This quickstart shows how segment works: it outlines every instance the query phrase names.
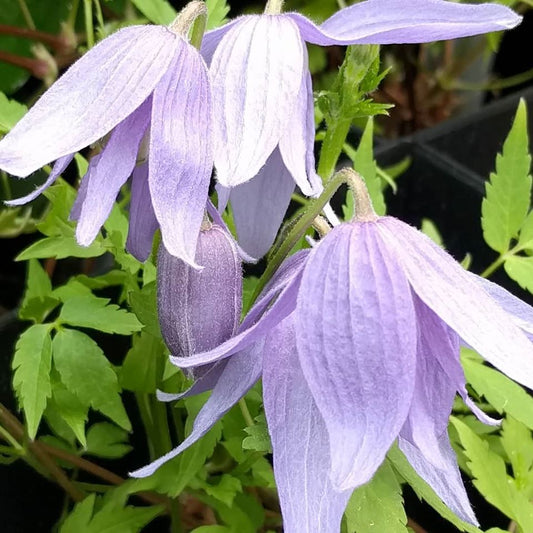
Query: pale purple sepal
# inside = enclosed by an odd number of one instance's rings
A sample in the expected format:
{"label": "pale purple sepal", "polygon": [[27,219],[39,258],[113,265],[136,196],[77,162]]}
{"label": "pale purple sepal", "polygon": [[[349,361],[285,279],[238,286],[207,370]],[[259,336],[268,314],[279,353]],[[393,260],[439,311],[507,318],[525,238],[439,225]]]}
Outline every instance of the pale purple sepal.
{"label": "pale purple sepal", "polygon": [[214,225],[200,232],[195,259],[205,267],[201,270],[195,269],[180,259],[171,255],[161,244],[158,256],[158,312],[162,335],[173,356],[181,358],[188,358],[195,353],[211,350],[231,337],[236,331],[241,312],[242,292],[242,274],[241,265],[232,237],[222,228]]}
{"label": "pale purple sepal", "polygon": [[171,362],[181,368],[187,368],[214,362],[226,358],[240,350],[261,339],[274,327],[293,311],[295,307],[297,294],[301,276],[301,271],[304,261],[307,256],[307,252],[299,252],[285,261],[269,284],[264,289],[261,296],[247,314],[239,328],[239,333],[210,351],[195,354],[187,358],[171,357]]}
{"label": "pale purple sepal", "polygon": [[46,180],[43,184],[27,195],[23,197],[11,200],[5,201],[5,204],[9,206],[19,206],[27,203],[33,200],[38,196],[46,189],[53,184],[56,180],[64,171],[73,159],[74,155],[73,154],[69,154],[60,158],[55,162],[51,172]]}
{"label": "pale purple sepal", "polygon": [[273,448],[274,472],[283,518],[283,532],[288,533],[339,533],[342,516],[351,493],[350,490],[342,492],[335,491],[329,478],[330,467],[328,433],[325,424],[312,396],[302,372],[296,351],[292,314],[282,322],[267,336],[264,347],[263,376],[264,406]]}
{"label": "pale purple sepal", "polygon": [[472,274],[473,279],[477,282],[488,295],[492,297],[503,310],[510,314],[512,319],[517,326],[523,330],[531,341],[533,341],[533,308],[497,284],[474,274]]}
{"label": "pale purple sepal", "polygon": [[296,24],[286,16],[258,16],[242,17],[225,33],[215,51],[211,64],[214,101],[218,103],[215,109],[215,163],[218,181],[225,186],[235,186],[251,179],[258,173],[286,131],[296,105],[304,71],[304,45]]}
{"label": "pale purple sepal", "polygon": [[231,358],[227,363],[210,397],[198,414],[194,423],[192,433],[175,449],[148,465],[131,473],[132,477],[140,478],[149,476],[162,465],[185,450],[205,434],[233,405],[239,401],[260,377],[262,368],[262,359],[263,343],[259,342]]}
{"label": "pale purple sepal", "polygon": [[178,37],[165,28],[160,26],[132,26],[120,30],[102,41],[85,54],[60,77],[0,143],[0,168],[16,176],[26,176],[49,162],[74,153],[103,137],[142,104],[154,89],[165,72],[176,52]]}
{"label": "pale purple sepal", "polygon": [[207,199],[212,168],[211,113],[211,92],[207,67],[195,48],[180,38],[180,46],[166,73],[154,90],[153,98],[149,164],[149,184],[154,210],[161,229],[163,243],[170,253],[196,267],[202,266],[195,263],[196,245]]}
{"label": "pale purple sepal", "polygon": [[148,163],[145,162],[135,167],[132,174],[131,187],[131,197],[129,211],[129,225],[126,246],[126,250],[137,259],[142,262],[146,261],[152,251],[153,239],[155,233],[158,227],[158,223],[154,212],[150,195],[148,179]]}
{"label": "pale purple sepal", "polygon": [[529,388],[533,388],[533,346],[521,329],[514,324],[512,317],[502,309],[456,261],[426,236],[415,229],[391,217],[384,217],[377,222],[383,238],[395,256],[394,261],[401,264],[414,291],[425,304],[444,322],[483,357],[510,377]]}
{"label": "pale purple sepal", "polygon": [[333,485],[339,490],[353,488],[368,481],[380,465],[403,425],[410,407],[415,380],[416,324],[415,311],[407,278],[379,237],[374,223],[344,224],[335,228],[311,251],[303,272],[296,312],[296,341],[302,369],[329,433]]}
{"label": "pale purple sepal", "polygon": [[96,167],[101,156],[101,152],[92,157],[89,162],[87,170],[85,174],[81,179],[78,189],[77,195],[69,215],[69,221],[78,221],[80,217],[83,204],[84,204],[91,177]]}
{"label": "pale purple sepal", "polygon": [[487,3],[478,5],[439,0],[367,0],[342,9],[329,18],[322,25],[317,26],[308,19],[296,13],[288,14],[298,25],[303,38],[308,42],[324,46],[330,45],[416,43],[450,39],[508,29],[520,23],[521,17],[505,6]]}
{"label": "pale purple sepal", "polygon": [[79,244],[83,246],[90,245],[112,210],[116,198],[121,188],[132,173],[135,166],[139,147],[150,121],[151,101],[149,97],[143,104],[118,125],[114,129],[96,164],[92,169],[79,216],[76,231],[76,237]]}
{"label": "pale purple sepal", "polygon": [[236,24],[240,23],[240,17],[237,18],[218,28],[209,31],[204,34],[200,50],[202,56],[207,65],[210,65],[214,53],[223,36]]}
{"label": "pale purple sepal", "polygon": [[[280,139],[279,148],[285,165],[303,194],[307,196],[318,196],[323,190],[322,181],[315,171],[314,143],[315,135],[314,102],[311,76],[309,70],[303,75],[291,121]],[[305,64],[308,64],[307,51],[304,47]]]}
{"label": "pale purple sepal", "polygon": [[454,513],[464,521],[477,525],[478,523],[469,501],[457,463],[455,454],[449,442],[447,431],[439,439],[441,457],[439,463],[444,466],[437,468],[434,463],[427,460],[419,449],[400,436],[398,440],[399,447],[417,473],[435,492]]}
{"label": "pale purple sepal", "polygon": [[279,149],[276,148],[267,161],[265,165],[252,180],[231,189],[230,198],[238,240],[241,247],[252,257],[260,258],[264,256],[273,244],[291,199],[295,186],[293,178],[282,160]]}

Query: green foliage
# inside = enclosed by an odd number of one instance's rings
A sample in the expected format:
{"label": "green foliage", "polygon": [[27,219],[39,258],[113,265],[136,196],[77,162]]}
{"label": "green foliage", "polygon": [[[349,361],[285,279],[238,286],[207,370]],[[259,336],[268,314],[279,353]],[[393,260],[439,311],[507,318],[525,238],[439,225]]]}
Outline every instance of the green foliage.
{"label": "green foliage", "polygon": [[37,259],[33,259],[28,262],[28,273],[26,285],[26,289],[19,313],[19,318],[27,320],[31,320],[37,323],[42,322],[51,310],[52,310],[59,304],[59,300],[53,296],[51,280]]}
{"label": "green foliage", "polygon": [[248,436],[242,440],[242,448],[246,450],[258,451],[259,452],[272,453],[272,446],[266,420],[264,413],[262,413],[255,418],[255,423],[253,426],[245,427],[244,430]]}
{"label": "green foliage", "polygon": [[465,424],[452,416],[452,422],[459,435],[460,441],[468,460],[468,466],[474,478],[474,484],[487,500],[511,519],[516,521],[523,531],[533,531],[533,505],[524,493],[519,490],[507,473],[504,460],[497,454],[490,449],[488,443],[478,436]]}
{"label": "green foliage", "polygon": [[216,28],[223,25],[227,22],[227,16],[230,10],[230,6],[228,4],[226,0],[205,0],[206,2],[208,12],[207,27],[208,30]]}
{"label": "green foliage", "polygon": [[161,25],[168,25],[173,21],[177,14],[173,7],[165,0],[132,0],[132,2],[139,11],[151,22]]}
{"label": "green foliage", "polygon": [[490,181],[486,186],[486,195],[482,204],[482,223],[484,238],[488,245],[496,251],[502,254],[508,251],[511,241],[516,238],[529,210],[530,201],[531,179],[530,173],[531,158],[528,151],[527,116],[525,101],[521,100],[510,132],[504,144],[502,153],[497,155],[496,166],[496,172],[491,174]]}
{"label": "green foliage", "polygon": [[0,91],[0,135],[7,133],[20,119],[27,112],[27,107],[15,100],[9,100],[4,93]]}
{"label": "green foliage", "polygon": [[500,372],[496,370],[484,365],[478,360],[467,357],[463,357],[462,362],[467,380],[479,396],[485,397],[490,404],[500,413],[507,413],[526,425],[528,428],[533,429],[533,398],[520,386]]}
{"label": "green foliage", "polygon": [[21,406],[24,410],[29,436],[34,439],[42,416],[51,393],[50,373],[52,348],[49,325],[40,324],[32,326],[21,335],[17,343],[13,365],[14,374],[13,379],[13,385]]}
{"label": "green foliage", "polygon": [[79,398],[84,405],[88,405],[101,412],[126,430],[130,430],[131,426],[119,395],[120,390],[116,373],[97,344],[90,337],[79,331],[68,329],[61,329],[56,335],[52,343],[54,364],[59,373],[66,388]]}
{"label": "green foliage", "polygon": [[132,448],[128,443],[128,434],[125,430],[107,422],[93,424],[87,432],[87,436],[86,453],[92,455],[109,459],[120,458],[129,452]]}
{"label": "green foliage", "polygon": [[363,533],[367,531],[381,531],[389,533],[407,533],[407,517],[404,510],[401,486],[389,462],[385,461],[376,473],[370,482],[355,490],[350,499],[345,513],[346,519],[347,533]]}
{"label": "green foliage", "polygon": [[120,308],[114,304],[109,304],[110,300],[106,298],[98,298],[91,294],[86,296],[73,296],[65,301],[59,316],[59,320],[64,323],[80,327],[95,329],[108,333],[112,333],[124,335],[129,335],[142,329],[142,325],[138,320],[134,314]]}
{"label": "green foliage", "polygon": [[81,502],[77,504],[74,510],[63,523],[58,532],[63,533],[137,533],[163,511],[161,507],[140,507],[124,506],[119,502],[113,500],[103,501],[94,494],[90,494]]}

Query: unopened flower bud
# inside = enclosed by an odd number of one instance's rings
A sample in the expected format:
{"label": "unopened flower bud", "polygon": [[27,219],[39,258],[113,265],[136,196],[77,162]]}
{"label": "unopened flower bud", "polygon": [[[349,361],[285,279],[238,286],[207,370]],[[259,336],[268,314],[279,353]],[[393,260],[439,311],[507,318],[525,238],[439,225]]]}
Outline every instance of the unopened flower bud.
{"label": "unopened flower bud", "polygon": [[238,325],[241,311],[242,281],[241,263],[233,238],[220,226],[208,223],[209,228],[200,232],[195,259],[196,263],[203,266],[202,270],[195,269],[183,261],[169,254],[162,243],[159,250],[158,263],[158,305],[159,319],[164,340],[174,356],[186,357],[195,353],[210,350],[231,337],[235,332]]}

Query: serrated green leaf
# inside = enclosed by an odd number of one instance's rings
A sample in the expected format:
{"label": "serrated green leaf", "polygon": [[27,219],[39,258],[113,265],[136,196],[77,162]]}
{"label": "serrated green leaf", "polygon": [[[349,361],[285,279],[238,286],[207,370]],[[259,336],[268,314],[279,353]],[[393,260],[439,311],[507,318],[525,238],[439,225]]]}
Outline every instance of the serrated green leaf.
{"label": "serrated green leaf", "polygon": [[110,300],[106,298],[100,298],[93,296],[76,296],[69,299],[64,303],[59,316],[59,320],[64,323],[81,327],[96,329],[103,332],[125,335],[129,335],[142,329],[142,325],[138,320],[134,314],[113,304],[109,304]]}
{"label": "serrated green leaf", "polygon": [[482,204],[482,225],[484,238],[488,245],[497,252],[504,253],[508,250],[511,240],[516,237],[525,219],[529,209],[530,203],[531,179],[530,173],[531,159],[528,150],[527,115],[525,101],[521,100],[510,132],[504,144],[502,154],[498,154],[496,161],[496,172],[491,174],[489,182],[486,186],[486,195]]}
{"label": "serrated green leaf", "polygon": [[162,507],[141,507],[123,506],[112,500],[105,501],[103,507],[97,508],[101,499],[92,494],[76,505],[73,512],[66,519],[60,529],[60,533],[137,533],[163,511]]}
{"label": "serrated green leaf", "polygon": [[56,335],[52,343],[54,364],[60,375],[64,385],[84,403],[103,413],[120,426],[129,431],[132,428],[121,401],[119,393],[120,389],[115,372],[99,347],[91,338],[79,331],[67,329],[62,329]]}
{"label": "serrated green leaf", "polygon": [[51,281],[48,275],[37,260],[33,259],[28,262],[28,273],[24,298],[19,313],[20,318],[37,322],[42,322],[48,313],[59,303],[58,299],[53,297]]}
{"label": "serrated green leaf", "polygon": [[27,110],[27,107],[23,104],[17,101],[8,99],[4,93],[0,91],[0,134],[6,133],[23,117]]}
{"label": "serrated green leaf", "polygon": [[66,284],[60,287],[56,288],[53,292],[54,297],[57,297],[60,301],[64,303],[73,298],[84,297],[93,297],[91,290],[85,285],[80,282],[75,278],[71,278]]}
{"label": "serrated green leaf", "polygon": [[533,211],[530,211],[527,216],[521,228],[519,237],[518,244],[520,248],[525,249],[533,250]]}
{"label": "serrated green leaf", "polygon": [[530,471],[533,464],[533,442],[531,432],[526,426],[512,417],[508,416],[503,422],[500,442],[513,468],[513,474],[517,488],[526,495],[527,499],[530,499],[533,492],[533,487],[531,483],[531,475]]}
{"label": "serrated green leaf", "polygon": [[0,238],[11,238],[16,237],[24,233],[31,233],[35,231],[36,225],[36,220],[32,216],[32,207],[27,207],[23,208],[19,207],[14,208],[7,207],[0,209]]}
{"label": "serrated green leaf", "polygon": [[206,4],[208,13],[207,24],[207,31],[221,26],[227,22],[226,17],[230,10],[230,8],[226,0],[206,0]]}
{"label": "serrated green leaf", "polygon": [[33,259],[55,258],[60,259],[71,257],[86,258],[102,256],[106,251],[99,241],[95,241],[90,246],[86,247],[78,245],[73,234],[68,236],[58,236],[46,237],[32,244],[17,256],[15,260],[18,261]]}
{"label": "serrated green leaf", "polygon": [[500,372],[466,357],[462,357],[462,362],[467,381],[473,388],[479,396],[483,396],[500,414],[505,412],[512,416],[527,426],[528,428],[533,429],[533,398],[520,386]]}
{"label": "serrated green leaf", "polygon": [[52,397],[49,402],[49,408],[55,412],[60,418],[70,429],[84,448],[87,443],[85,435],[85,424],[88,418],[88,410],[89,404],[81,401],[75,394],[69,391],[62,383],[58,382],[53,384],[52,391]]}
{"label": "serrated green leaf", "polygon": [[511,256],[505,260],[504,267],[506,273],[524,289],[532,293],[533,293],[533,257]]}
{"label": "serrated green leaf", "polygon": [[463,531],[469,533],[482,533],[479,529],[459,519],[442,501],[428,484],[419,477],[397,446],[393,446],[389,451],[387,457],[390,461],[394,469],[411,487],[420,499],[425,501],[444,518],[454,525],[459,531]]}
{"label": "serrated green leaf", "polygon": [[[358,147],[355,152],[353,158],[354,169],[363,177],[375,210],[378,215],[384,215],[386,210],[382,188],[382,184],[377,172],[377,167],[373,153],[373,118],[369,117]],[[346,204],[343,208],[345,220],[351,220],[354,215],[354,201],[352,192],[349,191],[346,198]]]}
{"label": "serrated green leaf", "polygon": [[132,2],[143,15],[150,21],[156,24],[163,25],[168,25],[173,21],[177,14],[173,7],[165,0],[132,0]]}
{"label": "serrated green leaf", "polygon": [[157,290],[156,281],[146,285],[140,290],[131,291],[128,295],[128,301],[133,311],[139,320],[144,326],[143,331],[152,335],[157,338],[161,338],[161,334],[159,324],[157,308]]}
{"label": "serrated green leaf", "polygon": [[264,510],[261,504],[251,494],[244,493],[237,494],[231,507],[229,507],[222,502],[208,495],[199,498],[206,503],[216,511],[223,523],[230,527],[230,533],[255,533],[261,530],[264,522]]}
{"label": "serrated green leaf", "polygon": [[154,393],[158,387],[162,377],[166,356],[166,348],[161,340],[143,331],[138,335],[134,336],[132,347],[128,352],[120,371],[120,383],[123,388],[131,391],[143,393]]}
{"label": "serrated green leaf", "polygon": [[438,246],[442,247],[444,246],[442,237],[435,224],[429,219],[426,218],[422,219],[421,230],[424,234],[431,238]]}
{"label": "serrated green leaf", "polygon": [[41,324],[32,326],[21,335],[16,345],[16,350],[12,365],[14,372],[13,385],[25,415],[29,437],[34,440],[41,419],[51,393],[50,371],[51,365],[51,341],[49,325]]}
{"label": "serrated green leaf", "polygon": [[216,485],[204,482],[199,483],[199,486],[209,495],[222,502],[230,508],[235,498],[238,493],[242,492],[242,484],[238,479],[228,474],[223,474]]}
{"label": "serrated green leaf", "polygon": [[86,453],[92,455],[110,459],[114,459],[122,457],[131,451],[132,447],[128,444],[128,434],[125,430],[107,422],[93,424],[87,431],[87,438]]}
{"label": "serrated green leaf", "polygon": [[394,533],[407,533],[406,523],[407,519],[403,505],[402,488],[390,464],[386,460],[378,470],[370,482],[355,490],[350,499],[345,512],[347,527],[347,533],[359,533],[367,531]]}
{"label": "serrated green leaf", "polygon": [[246,450],[251,450],[255,451],[272,453],[272,446],[266,420],[264,413],[262,413],[255,418],[255,424],[249,427],[245,427],[244,430],[248,437],[244,438],[242,442],[242,448]]}
{"label": "serrated green leaf", "polygon": [[501,457],[489,449],[488,443],[479,437],[465,424],[455,417],[451,417],[451,421],[458,433],[461,444],[464,449],[469,461],[468,466],[474,477],[474,484],[488,502],[496,507],[510,518],[516,521],[524,531],[533,531],[533,506],[523,494],[519,492],[507,474],[505,463]]}

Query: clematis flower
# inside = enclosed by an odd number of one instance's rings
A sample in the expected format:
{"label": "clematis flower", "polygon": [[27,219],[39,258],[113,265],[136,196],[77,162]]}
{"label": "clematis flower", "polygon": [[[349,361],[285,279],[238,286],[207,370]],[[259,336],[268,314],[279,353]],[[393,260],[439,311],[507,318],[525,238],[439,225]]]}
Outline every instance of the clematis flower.
{"label": "clematis flower", "polygon": [[[122,29],[102,41],[74,63],[40,99],[0,143],[0,169],[23,178],[51,161],[56,162],[46,182],[26,197],[11,201],[9,205],[20,205],[33,199],[54,182],[70,162],[75,152],[106,137],[105,145],[101,153],[91,159],[88,171],[83,180],[72,216],[77,222],[76,236],[80,245],[90,245],[108,216],[121,187],[133,173],[133,211],[138,220],[133,221],[129,241],[131,252],[144,261],[150,251],[152,237],[156,226],[160,226],[165,247],[172,254],[194,265],[196,244],[206,202],[212,167],[211,114],[211,91],[207,68],[201,56],[174,25],[170,28],[159,26],[133,26]],[[144,138],[148,149],[148,162],[136,168],[137,158],[144,159],[146,150],[140,147]],[[198,10],[198,1],[191,7]]]}
{"label": "clematis flower", "polygon": [[245,15],[205,35],[201,50],[210,67],[215,107],[214,156],[217,178],[221,186],[227,188],[222,195],[222,209],[228,197],[231,202],[240,244],[251,256],[258,257],[264,255],[271,245],[283,218],[296,184],[305,195],[313,196],[321,192],[321,181],[316,174],[313,150],[315,134],[313,96],[305,42],[327,47],[331,45],[416,43],[455,38],[512,28],[522,19],[505,6],[490,4],[471,5],[441,0],[367,0],[342,9],[319,26],[297,13]]}
{"label": "clematis flower", "polygon": [[[476,523],[446,431],[455,393],[459,393],[482,422],[496,424],[468,399],[459,353],[461,341],[475,349],[489,362],[520,383],[533,389],[533,309],[501,288],[464,270],[454,259],[419,231],[392,217],[377,217],[371,208],[364,185],[353,180],[362,201],[356,201],[357,220],[336,227],[308,252],[301,252],[287,260],[241,326],[239,333],[213,350],[185,358],[171,359],[182,368],[228,359],[210,397],[198,415],[191,435],[174,451],[135,473],[143,477],[200,438],[262,375],[264,403],[273,448],[275,476],[284,520],[284,531],[290,533],[311,532],[339,533],[343,511],[353,489],[369,481],[395,441],[417,472],[458,516],[469,523]],[[278,296],[270,308],[263,302]]]}

